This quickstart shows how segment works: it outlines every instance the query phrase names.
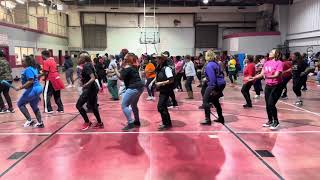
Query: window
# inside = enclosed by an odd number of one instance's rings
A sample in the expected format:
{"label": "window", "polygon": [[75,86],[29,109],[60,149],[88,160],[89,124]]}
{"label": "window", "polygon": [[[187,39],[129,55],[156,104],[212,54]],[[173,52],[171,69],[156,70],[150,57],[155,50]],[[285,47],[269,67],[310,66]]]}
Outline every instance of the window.
{"label": "window", "polygon": [[25,56],[32,55],[34,54],[34,50],[33,48],[21,47],[15,47],[16,64],[17,65],[22,65],[22,61],[21,63],[23,57]]}
{"label": "window", "polygon": [[196,33],[195,46],[197,48],[218,48],[218,26],[216,25],[202,25],[198,24],[195,29]]}
{"label": "window", "polygon": [[97,25],[85,25],[84,24],[83,29],[84,49],[97,50],[105,50],[107,47],[106,42],[107,44],[106,37],[106,28],[105,26]]}

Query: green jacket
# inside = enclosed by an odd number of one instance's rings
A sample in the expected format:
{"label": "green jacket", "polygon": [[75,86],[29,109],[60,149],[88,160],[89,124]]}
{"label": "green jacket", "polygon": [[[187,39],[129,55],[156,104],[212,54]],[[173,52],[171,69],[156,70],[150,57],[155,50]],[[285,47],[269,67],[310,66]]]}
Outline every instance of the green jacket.
{"label": "green jacket", "polygon": [[0,58],[0,80],[12,80],[12,71],[8,61],[5,59],[1,57]]}

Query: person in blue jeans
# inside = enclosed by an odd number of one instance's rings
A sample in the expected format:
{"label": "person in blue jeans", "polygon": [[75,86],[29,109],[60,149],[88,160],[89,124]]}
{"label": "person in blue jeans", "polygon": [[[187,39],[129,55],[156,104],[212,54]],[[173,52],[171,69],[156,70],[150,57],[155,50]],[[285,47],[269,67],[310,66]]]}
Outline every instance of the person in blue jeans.
{"label": "person in blue jeans", "polygon": [[[22,86],[16,88],[17,91],[21,90],[25,90],[24,91],[22,95],[18,101],[17,104],[20,110],[25,117],[27,121],[25,122],[24,127],[28,127],[32,126],[38,128],[44,128],[44,125],[41,117],[41,113],[38,106],[39,105],[40,97],[41,94],[43,89],[38,79],[38,71],[36,68],[36,63],[35,59],[30,57],[31,56],[26,56],[22,61],[22,65],[26,68],[22,71],[21,78],[22,82]],[[35,115],[37,120],[37,121],[36,125],[32,120],[27,108],[26,107],[27,104],[31,104],[30,105]]]}
{"label": "person in blue jeans", "polygon": [[[129,131],[135,127],[140,127],[140,122],[138,106],[137,105],[140,97],[144,89],[144,84],[141,79],[139,75],[139,71],[137,66],[136,65],[138,58],[137,56],[131,53],[129,53],[124,57],[124,61],[122,63],[120,71],[120,73],[117,68],[114,69],[116,74],[119,78],[119,79],[123,81],[125,85],[125,91],[122,95],[122,100],[121,107],[123,112],[126,117],[128,124],[121,130],[125,131]],[[135,119],[132,119],[131,112],[133,112],[134,118]]]}

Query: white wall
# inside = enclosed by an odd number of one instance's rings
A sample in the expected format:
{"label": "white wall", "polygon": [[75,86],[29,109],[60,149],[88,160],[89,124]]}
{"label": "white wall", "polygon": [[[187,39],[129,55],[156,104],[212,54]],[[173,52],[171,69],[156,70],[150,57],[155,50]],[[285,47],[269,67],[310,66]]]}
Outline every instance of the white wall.
{"label": "white wall", "polygon": [[[255,30],[256,25],[257,13],[222,13],[216,12],[214,13],[182,14],[156,14],[156,22],[159,26],[160,36],[160,44],[156,45],[156,49],[160,52],[164,50],[168,50],[172,52],[173,55],[178,55],[189,54],[194,55],[202,49],[195,49],[194,46],[195,37],[194,20],[199,23],[207,23],[219,25],[218,49],[222,49],[223,45],[223,36],[226,35],[237,32],[251,32]],[[151,52],[155,51],[154,45],[144,45],[139,43],[140,33],[139,27],[143,26],[143,14],[133,14],[107,13],[106,17],[107,33],[107,47],[106,51],[110,53],[118,53],[122,48],[126,48],[139,54],[146,51]],[[71,23],[69,29],[69,45],[70,49],[82,49],[82,41],[79,13],[75,12],[69,12],[69,19]],[[148,18],[146,24],[147,27],[153,27],[153,19]],[[181,23],[175,26],[173,22],[175,19],[180,21]],[[92,18],[87,16],[87,20],[96,18],[93,13]],[[252,29],[248,29],[249,26]]]}
{"label": "white wall", "polygon": [[241,37],[229,38],[224,40],[224,49],[232,53],[230,54],[240,53],[244,53],[252,55],[263,55],[269,52],[274,48],[278,48],[277,47],[281,42],[281,38],[278,34],[274,36],[257,36]]}
{"label": "white wall", "polygon": [[[296,51],[305,51],[307,46],[320,46],[320,40],[319,42],[320,32],[320,0],[304,0],[302,1],[295,1],[294,5],[289,6],[288,34],[287,39],[289,42],[290,49]],[[319,47],[315,47],[315,49],[319,49]]]}

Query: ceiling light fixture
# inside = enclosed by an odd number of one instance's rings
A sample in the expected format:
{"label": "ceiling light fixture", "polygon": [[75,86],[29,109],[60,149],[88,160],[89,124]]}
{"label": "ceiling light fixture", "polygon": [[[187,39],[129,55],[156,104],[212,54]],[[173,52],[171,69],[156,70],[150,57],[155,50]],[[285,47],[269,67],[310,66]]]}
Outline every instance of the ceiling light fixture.
{"label": "ceiling light fixture", "polygon": [[61,4],[57,4],[57,10],[62,11],[63,11],[63,5]]}
{"label": "ceiling light fixture", "polygon": [[205,4],[208,4],[209,2],[209,0],[203,0],[204,5]]}
{"label": "ceiling light fixture", "polygon": [[5,7],[6,8],[10,9],[14,9],[16,7],[16,3],[15,3],[11,1],[1,1],[1,5]]}
{"label": "ceiling light fixture", "polygon": [[25,1],[23,0],[16,0],[17,3],[21,4],[25,4]]}

